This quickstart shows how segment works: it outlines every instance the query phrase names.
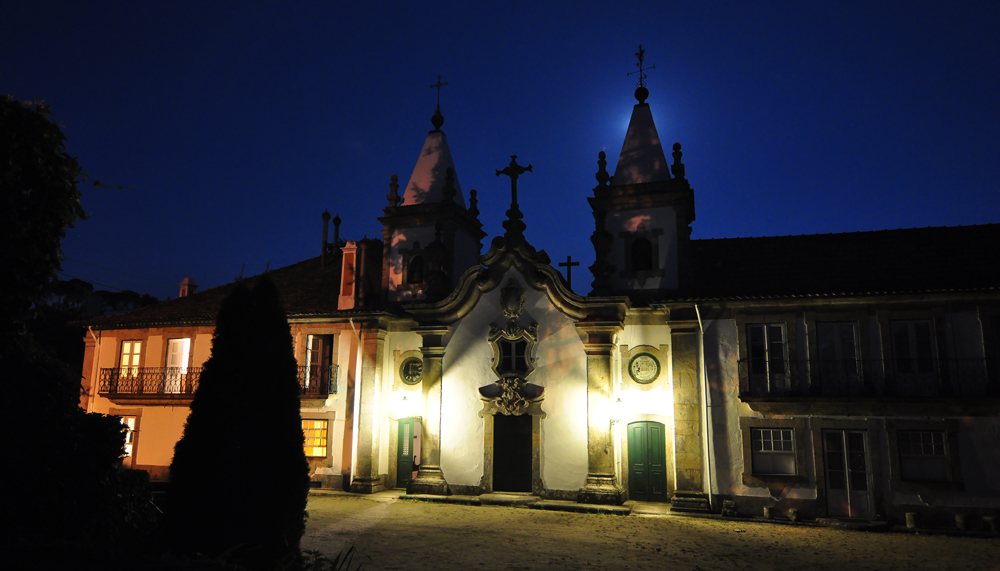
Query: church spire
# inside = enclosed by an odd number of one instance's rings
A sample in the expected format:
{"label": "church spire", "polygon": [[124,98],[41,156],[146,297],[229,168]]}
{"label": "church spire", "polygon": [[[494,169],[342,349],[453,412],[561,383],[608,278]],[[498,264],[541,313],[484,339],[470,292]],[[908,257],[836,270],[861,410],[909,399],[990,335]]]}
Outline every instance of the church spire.
{"label": "church spire", "polygon": [[409,205],[448,201],[453,201],[465,208],[466,204],[463,196],[446,136],[441,130],[444,120],[440,107],[440,88],[449,84],[438,77],[437,83],[430,86],[437,89],[437,105],[431,120],[434,129],[429,132],[421,151],[409,182],[405,188],[402,200],[402,205]]}

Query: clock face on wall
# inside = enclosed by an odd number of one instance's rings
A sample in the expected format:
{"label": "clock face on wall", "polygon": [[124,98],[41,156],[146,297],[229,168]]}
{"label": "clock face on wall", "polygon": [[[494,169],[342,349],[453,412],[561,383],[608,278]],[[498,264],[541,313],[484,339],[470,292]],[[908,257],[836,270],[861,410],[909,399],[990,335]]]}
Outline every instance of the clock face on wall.
{"label": "clock face on wall", "polygon": [[408,385],[413,385],[419,383],[422,379],[422,360],[415,357],[409,357],[401,364],[399,372],[401,380]]}
{"label": "clock face on wall", "polygon": [[632,357],[629,363],[628,370],[630,376],[634,381],[644,384],[650,383],[658,378],[660,371],[660,365],[656,357],[648,353],[641,353]]}

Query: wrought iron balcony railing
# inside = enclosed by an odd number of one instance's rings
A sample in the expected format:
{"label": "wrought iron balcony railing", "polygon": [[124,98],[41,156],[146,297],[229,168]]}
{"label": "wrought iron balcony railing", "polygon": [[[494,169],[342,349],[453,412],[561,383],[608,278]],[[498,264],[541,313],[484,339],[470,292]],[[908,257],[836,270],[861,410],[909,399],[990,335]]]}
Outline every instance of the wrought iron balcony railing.
{"label": "wrought iron balcony railing", "polygon": [[202,370],[202,367],[122,367],[120,368],[104,368],[100,370],[98,389],[99,393],[111,395],[142,395],[152,397],[168,395],[192,395],[197,388]]}
{"label": "wrought iron balcony railing", "polygon": [[738,363],[741,397],[889,397],[916,398],[985,396],[989,394],[986,359],[894,359],[874,360],[846,359],[842,360],[799,360],[787,361],[743,360]]}
{"label": "wrought iron balcony railing", "polygon": [[[119,395],[152,397],[173,396],[192,396],[198,386],[202,371],[202,367],[123,367],[123,368],[101,368],[98,384],[98,393],[112,396]],[[337,365],[298,366],[297,379],[301,390],[300,395],[304,397],[325,397],[331,394],[336,394],[339,369]]]}
{"label": "wrought iron balcony railing", "polygon": [[336,394],[338,389],[338,382],[339,366],[335,364],[328,364],[324,365],[311,365],[298,367],[298,380],[301,391],[299,395],[306,398],[311,397],[321,397],[325,398],[327,395]]}

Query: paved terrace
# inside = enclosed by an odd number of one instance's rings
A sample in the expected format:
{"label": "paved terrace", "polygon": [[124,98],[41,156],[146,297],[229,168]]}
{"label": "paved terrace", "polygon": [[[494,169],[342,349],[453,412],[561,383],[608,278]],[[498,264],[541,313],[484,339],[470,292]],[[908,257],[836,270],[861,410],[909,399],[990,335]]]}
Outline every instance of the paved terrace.
{"label": "paved terrace", "polygon": [[643,569],[697,571],[740,569],[821,569],[908,570],[913,569],[1000,570],[1000,536],[986,532],[957,536],[923,531],[895,533],[882,526],[879,531],[846,530],[818,522],[797,523],[670,514],[668,505],[636,502],[612,510],[566,502],[535,501],[531,498],[493,494],[476,497],[453,496],[444,501],[401,500],[399,491],[365,495],[315,490],[308,501],[310,516],[302,546],[333,556],[352,545],[365,569]]}

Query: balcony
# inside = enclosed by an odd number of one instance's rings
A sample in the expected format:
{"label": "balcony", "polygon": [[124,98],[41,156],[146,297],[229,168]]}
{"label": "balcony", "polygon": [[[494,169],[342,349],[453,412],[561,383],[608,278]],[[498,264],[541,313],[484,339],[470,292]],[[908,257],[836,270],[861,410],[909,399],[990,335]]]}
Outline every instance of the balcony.
{"label": "balcony", "polygon": [[[139,401],[148,402],[157,400],[170,401],[170,404],[179,404],[175,401],[190,401],[198,387],[202,371],[201,367],[128,367],[124,368],[101,368],[98,384],[98,393],[114,401]],[[298,366],[297,377],[301,398],[327,398],[330,394],[337,394],[339,366],[335,365]]]}
{"label": "balcony", "polygon": [[919,359],[855,360],[810,360],[788,361],[743,360],[738,363],[741,399],[782,398],[850,398],[865,397],[904,400],[976,397],[984,397],[991,394],[985,359]]}
{"label": "balcony", "polygon": [[311,365],[298,367],[298,381],[300,388],[300,397],[306,399],[325,399],[330,395],[337,394],[339,369],[338,365],[325,364],[327,365]]}
{"label": "balcony", "polygon": [[202,369],[201,367],[127,367],[123,368],[101,368],[98,383],[98,392],[113,400],[135,400],[139,399],[190,400],[198,386]]}

